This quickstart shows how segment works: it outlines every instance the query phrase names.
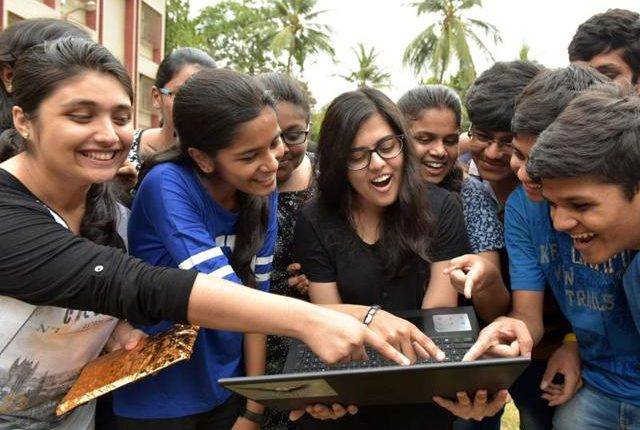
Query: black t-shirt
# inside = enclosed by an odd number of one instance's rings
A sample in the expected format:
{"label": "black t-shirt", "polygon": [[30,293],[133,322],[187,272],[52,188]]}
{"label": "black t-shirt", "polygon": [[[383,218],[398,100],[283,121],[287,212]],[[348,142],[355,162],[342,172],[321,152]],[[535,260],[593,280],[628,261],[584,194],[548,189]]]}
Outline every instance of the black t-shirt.
{"label": "black t-shirt", "polygon": [[[376,252],[377,244],[371,245],[363,242],[350,225],[335,211],[330,211],[316,199],[306,204],[300,212],[296,226],[294,242],[296,261],[300,263],[303,271],[311,282],[336,282],[343,303],[368,305],[377,304],[388,310],[420,309],[429,277],[429,265],[417,258],[401,277],[390,279],[385,275],[379,256]],[[446,190],[432,186],[429,191],[429,207],[435,228],[435,234],[429,254],[432,262],[444,261],[470,252],[463,213],[458,200]]]}
{"label": "black t-shirt", "polygon": [[0,265],[0,295],[8,296],[35,305],[49,305],[91,311],[128,319],[137,323],[150,324],[165,320],[180,322],[186,321],[189,296],[197,273],[193,271],[154,267],[128,255],[118,249],[99,245],[76,235],[55,221],[52,212],[42,203],[18,180],[5,170],[0,169]]}

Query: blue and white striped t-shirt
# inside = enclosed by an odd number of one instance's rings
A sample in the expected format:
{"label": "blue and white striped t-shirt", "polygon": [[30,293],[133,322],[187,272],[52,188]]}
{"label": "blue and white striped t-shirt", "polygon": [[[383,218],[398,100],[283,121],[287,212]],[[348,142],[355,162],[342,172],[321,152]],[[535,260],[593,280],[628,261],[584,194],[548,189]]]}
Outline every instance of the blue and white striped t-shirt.
{"label": "blue and white striped t-shirt", "polygon": [[[129,245],[131,254],[153,265],[195,270],[241,284],[228,261],[235,244],[235,226],[238,216],[216,203],[207,192],[191,167],[173,163],[164,163],[154,167],[145,177],[136,194],[129,223]],[[171,418],[206,412],[221,404],[231,395],[216,383],[219,378],[244,374],[242,359],[243,337],[241,333],[201,329],[191,359],[167,368],[157,375],[115,391],[114,408],[116,415],[132,418]],[[268,291],[277,227],[277,191],[269,195],[269,225],[264,244],[253,260],[252,267],[261,290]],[[147,332],[152,334],[166,330],[172,323],[164,322],[151,327],[142,327]]]}

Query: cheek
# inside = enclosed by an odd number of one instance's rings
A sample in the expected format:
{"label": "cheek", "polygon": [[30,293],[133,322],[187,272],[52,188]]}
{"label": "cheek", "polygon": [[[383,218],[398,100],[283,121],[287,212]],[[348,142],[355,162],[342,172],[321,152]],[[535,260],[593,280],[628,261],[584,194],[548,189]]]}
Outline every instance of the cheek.
{"label": "cheek", "polygon": [[453,145],[451,146],[447,146],[445,147],[448,157],[451,161],[452,163],[456,161],[458,157],[459,152],[458,147],[458,145]]}
{"label": "cheek", "polygon": [[418,159],[419,159],[423,158],[428,151],[430,146],[429,145],[419,144],[417,143],[413,145],[414,153]]}

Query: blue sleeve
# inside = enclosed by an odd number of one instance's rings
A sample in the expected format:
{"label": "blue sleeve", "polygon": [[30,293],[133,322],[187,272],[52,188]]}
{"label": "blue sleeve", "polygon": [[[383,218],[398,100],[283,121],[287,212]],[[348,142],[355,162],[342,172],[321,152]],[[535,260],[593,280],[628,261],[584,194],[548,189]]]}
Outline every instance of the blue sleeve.
{"label": "blue sleeve", "polygon": [[269,196],[269,220],[267,232],[263,246],[256,255],[253,266],[258,288],[264,291],[268,291],[270,287],[270,279],[273,260],[273,256],[277,234],[277,216],[278,194],[275,192]]}
{"label": "blue sleeve", "polygon": [[523,199],[527,199],[520,188],[511,194],[507,202],[505,212],[505,238],[509,259],[509,267],[512,290],[545,291],[545,276],[539,262],[539,258],[528,222],[527,211]]}
{"label": "blue sleeve", "polygon": [[623,279],[623,285],[628,304],[638,332],[640,332],[640,254],[638,252],[625,272]]}
{"label": "blue sleeve", "polygon": [[461,191],[461,197],[467,232],[472,252],[475,254],[486,251],[496,251],[505,248],[504,237],[504,228],[498,217],[497,205],[481,183],[474,179],[470,178],[464,181]]}
{"label": "blue sleeve", "polygon": [[[151,171],[143,181],[137,193],[133,211],[142,211],[145,218],[154,229],[157,238],[161,240],[165,248],[178,267],[185,270],[194,269],[201,273],[207,274],[238,283],[242,283],[233,270],[221,247],[207,230],[205,220],[216,215],[204,213],[204,205],[198,199],[199,194],[191,185],[181,170],[165,165],[160,165]],[[129,231],[130,237],[134,235],[135,231]]]}

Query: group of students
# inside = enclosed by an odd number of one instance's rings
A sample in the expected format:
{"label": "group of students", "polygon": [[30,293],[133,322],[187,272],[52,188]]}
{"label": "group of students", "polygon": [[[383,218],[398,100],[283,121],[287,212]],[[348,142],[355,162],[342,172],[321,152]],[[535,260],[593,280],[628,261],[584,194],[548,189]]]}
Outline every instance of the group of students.
{"label": "group of students", "polygon": [[[177,49],[160,63],[152,97],[162,116],[161,128],[132,130],[132,86],[124,67],[105,49],[68,22],[42,19],[18,22],[0,34],[1,101],[0,238],[0,429],[201,429],[372,428],[499,429],[501,409],[513,396],[524,429],[615,428],[640,429],[640,261],[634,258],[640,243],[640,220],[632,214],[640,209],[640,99],[635,92],[640,72],[640,14],[614,8],[582,23],[568,48],[572,65],[554,71],[527,61],[497,62],[473,83],[464,102],[472,127],[462,134],[462,102],[451,88],[420,85],[394,102],[377,89],[365,88],[342,94],[331,102],[321,125],[316,154],[308,151],[310,108],[306,94],[292,78],[276,73],[254,76],[218,68],[206,53],[190,48]],[[412,324],[393,315],[393,311],[454,306],[470,302],[486,325],[466,359],[488,354],[507,356],[533,354],[532,364],[508,391],[459,393],[455,400],[436,397],[433,404],[380,406],[314,405],[289,413],[271,411],[231,394],[216,383],[222,377],[281,372],[290,337],[301,339],[326,362],[363,359],[365,343],[402,365],[430,355],[441,361],[445,354]],[[201,325],[191,359],[114,392],[111,405],[103,400],[96,419],[94,403],[57,418],[53,410],[85,364],[104,350],[133,349],[144,336],[164,331],[177,321]],[[462,151],[471,155],[470,165],[464,165]]]}

